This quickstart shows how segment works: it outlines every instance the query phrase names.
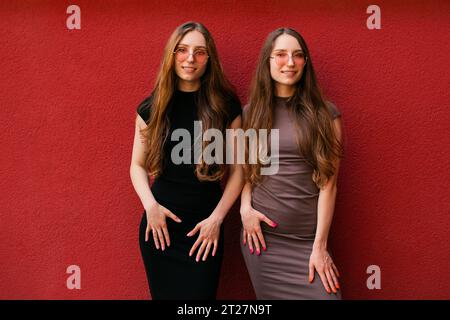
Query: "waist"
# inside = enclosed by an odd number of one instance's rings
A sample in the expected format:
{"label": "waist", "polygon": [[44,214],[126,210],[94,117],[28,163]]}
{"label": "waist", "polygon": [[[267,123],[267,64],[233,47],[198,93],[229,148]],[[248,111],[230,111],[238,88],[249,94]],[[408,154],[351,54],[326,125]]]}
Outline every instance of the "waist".
{"label": "waist", "polygon": [[277,223],[277,227],[273,228],[264,223],[261,224],[263,231],[270,233],[277,234],[300,239],[314,239],[317,225],[317,201],[309,201],[313,199],[300,199],[296,201],[289,200],[287,201],[279,201],[279,198],[273,198],[268,194],[262,197],[260,193],[259,196],[252,197],[252,207],[265,215],[271,220]]}
{"label": "waist", "polygon": [[222,190],[219,183],[184,183],[169,181],[162,178],[156,178],[152,186],[151,190],[157,202],[161,205],[172,211],[175,215],[190,216],[195,216],[199,217],[208,216],[216,207],[222,195]]}

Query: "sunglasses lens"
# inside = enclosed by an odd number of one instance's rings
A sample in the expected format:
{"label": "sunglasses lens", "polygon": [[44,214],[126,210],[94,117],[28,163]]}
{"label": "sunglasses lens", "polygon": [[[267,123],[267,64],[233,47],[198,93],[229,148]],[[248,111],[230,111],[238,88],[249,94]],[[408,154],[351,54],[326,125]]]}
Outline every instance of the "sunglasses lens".
{"label": "sunglasses lens", "polygon": [[297,64],[303,63],[305,61],[305,57],[303,53],[298,53],[293,56],[294,63],[295,62]]}
{"label": "sunglasses lens", "polygon": [[206,52],[202,51],[198,51],[194,53],[195,60],[199,63],[202,64],[206,62],[207,56]]}
{"label": "sunglasses lens", "polygon": [[279,54],[275,56],[275,61],[278,66],[281,66],[287,63],[288,61],[288,55],[286,54]]}
{"label": "sunglasses lens", "polygon": [[175,55],[177,60],[180,62],[181,62],[187,59],[189,55],[189,51],[188,51],[184,49],[180,49],[176,50],[176,55]]}

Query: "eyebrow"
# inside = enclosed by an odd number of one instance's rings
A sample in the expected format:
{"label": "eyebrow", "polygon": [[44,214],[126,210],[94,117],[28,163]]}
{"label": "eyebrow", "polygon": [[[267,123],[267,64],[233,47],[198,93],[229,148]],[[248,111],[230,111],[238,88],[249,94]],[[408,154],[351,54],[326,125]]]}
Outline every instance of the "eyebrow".
{"label": "eyebrow", "polygon": [[[200,49],[198,48],[205,49],[206,51],[206,47],[204,46],[194,46],[194,49]],[[176,45],[179,46],[190,47],[188,46],[190,45],[179,43],[181,44]]]}
{"label": "eyebrow", "polygon": [[[285,49],[276,49],[272,51],[276,52],[286,52],[289,50]],[[293,52],[303,52],[303,50],[301,49],[295,49],[297,50],[293,50]]]}

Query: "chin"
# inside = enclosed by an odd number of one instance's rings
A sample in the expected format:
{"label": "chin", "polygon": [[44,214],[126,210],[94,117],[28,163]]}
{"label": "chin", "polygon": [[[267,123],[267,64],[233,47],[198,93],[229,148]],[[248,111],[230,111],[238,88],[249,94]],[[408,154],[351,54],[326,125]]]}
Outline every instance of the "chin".
{"label": "chin", "polygon": [[282,81],[278,81],[279,83],[284,85],[291,86],[295,85],[299,80],[300,79],[295,79],[289,80],[283,79]]}
{"label": "chin", "polygon": [[183,80],[188,81],[196,81],[200,78],[196,75],[190,75],[182,74],[177,76]]}

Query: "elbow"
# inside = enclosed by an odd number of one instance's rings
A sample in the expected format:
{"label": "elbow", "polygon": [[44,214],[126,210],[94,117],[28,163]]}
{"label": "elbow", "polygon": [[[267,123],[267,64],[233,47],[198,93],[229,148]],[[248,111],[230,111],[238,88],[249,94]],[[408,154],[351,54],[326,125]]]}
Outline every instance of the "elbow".
{"label": "elbow", "polygon": [[130,164],[129,173],[131,180],[133,179],[134,171],[135,166],[132,162],[132,164]]}
{"label": "elbow", "polygon": [[244,179],[242,166],[236,164],[232,164],[230,170],[230,174],[231,176],[235,176],[236,178],[239,182],[239,184],[243,186],[244,184]]}
{"label": "elbow", "polygon": [[337,182],[335,181],[329,181],[325,186],[321,188],[321,192],[327,192],[335,194],[337,193]]}
{"label": "elbow", "polygon": [[144,165],[134,162],[131,162],[129,170],[130,174],[131,179],[132,178],[134,174],[134,173],[136,170],[141,168],[144,169]]}

